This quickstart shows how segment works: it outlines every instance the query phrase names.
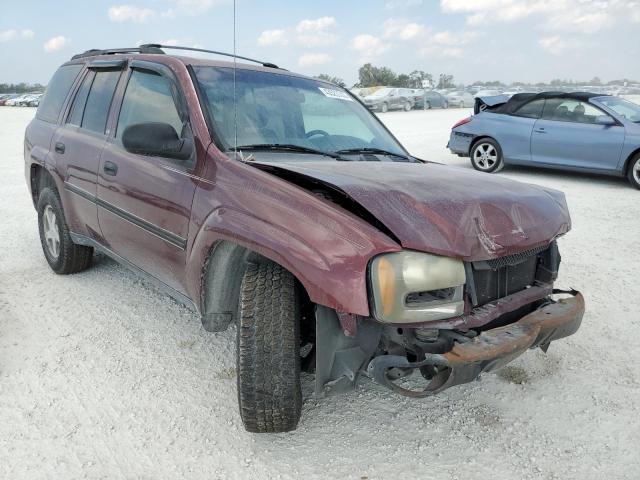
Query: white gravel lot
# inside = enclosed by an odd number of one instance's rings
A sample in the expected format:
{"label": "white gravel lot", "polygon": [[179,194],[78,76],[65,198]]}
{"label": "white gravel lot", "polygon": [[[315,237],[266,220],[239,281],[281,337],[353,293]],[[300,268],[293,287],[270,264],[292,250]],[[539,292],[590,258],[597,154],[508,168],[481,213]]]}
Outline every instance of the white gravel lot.
{"label": "white gravel lot", "polygon": [[[366,380],[351,394],[325,399],[312,398],[312,377],[305,377],[305,400],[300,428],[294,433],[262,436],[245,433],[237,413],[233,330],[220,334],[205,333],[197,317],[109,259],[99,258],[87,272],[65,277],[53,275],[43,258],[37,234],[36,215],[29,198],[23,174],[23,132],[35,109],[1,107],[0,112],[0,220],[0,479],[142,478],[283,479],[295,478],[412,479],[640,479],[640,288],[637,281],[640,268],[640,194],[622,180],[574,174],[507,168],[501,175],[521,181],[546,185],[566,192],[575,228],[560,241],[563,264],[558,285],[583,290],[588,309],[578,334],[553,344],[547,354],[531,351],[497,374],[485,374],[480,382],[453,388],[432,399],[414,400],[397,396]],[[445,148],[451,125],[468,112],[461,110],[385,114],[381,116],[394,133],[417,156],[469,168],[468,160],[451,156]]]}

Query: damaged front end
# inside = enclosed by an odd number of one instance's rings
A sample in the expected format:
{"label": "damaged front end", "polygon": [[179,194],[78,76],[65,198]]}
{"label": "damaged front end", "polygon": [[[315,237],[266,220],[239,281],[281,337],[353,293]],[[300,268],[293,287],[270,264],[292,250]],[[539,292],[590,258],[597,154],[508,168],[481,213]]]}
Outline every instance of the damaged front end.
{"label": "damaged front end", "polygon": [[[555,241],[549,245],[495,260],[464,263],[464,290],[459,290],[460,273],[445,264],[432,263],[430,269],[444,269],[429,291],[402,295],[404,308],[410,312],[399,312],[397,303],[385,313],[380,306],[372,305],[373,317],[356,319],[324,307],[318,307],[316,313],[316,394],[339,393],[353,388],[360,374],[365,374],[378,383],[398,393],[412,397],[424,397],[436,394],[450,387],[476,380],[480,374],[501,368],[530,348],[541,347],[545,352],[551,342],[575,333],[579,328],[584,312],[584,297],[576,290],[564,291],[553,289],[560,261],[560,257]],[[417,371],[423,379],[421,388],[404,380]],[[394,288],[401,291],[417,273],[409,271],[409,280]],[[418,308],[414,302],[425,297],[430,300]]]}

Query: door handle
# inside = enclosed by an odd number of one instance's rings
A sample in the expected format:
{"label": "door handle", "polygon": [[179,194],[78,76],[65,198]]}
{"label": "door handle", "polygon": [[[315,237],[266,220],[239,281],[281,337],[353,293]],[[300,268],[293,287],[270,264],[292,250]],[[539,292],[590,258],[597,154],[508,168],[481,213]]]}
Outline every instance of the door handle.
{"label": "door handle", "polygon": [[115,163],[108,161],[107,160],[104,164],[103,169],[104,173],[107,175],[113,176],[117,175],[118,167]]}
{"label": "door handle", "polygon": [[65,153],[65,144],[60,142],[56,142],[55,145],[54,149],[56,153],[63,154]]}
{"label": "door handle", "polygon": [[547,133],[545,129],[543,128],[539,128],[534,131],[537,133],[543,133],[541,134]]}

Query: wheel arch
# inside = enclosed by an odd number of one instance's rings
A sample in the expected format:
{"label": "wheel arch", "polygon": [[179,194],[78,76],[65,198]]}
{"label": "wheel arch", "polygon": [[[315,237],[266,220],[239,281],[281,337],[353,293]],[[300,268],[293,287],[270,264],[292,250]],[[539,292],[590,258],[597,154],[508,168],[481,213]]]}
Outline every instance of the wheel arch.
{"label": "wheel arch", "polygon": [[29,178],[31,195],[34,208],[36,207],[39,195],[43,188],[48,186],[59,190],[53,176],[45,167],[38,163],[32,163],[30,167],[30,180]]}
{"label": "wheel arch", "polygon": [[255,251],[245,245],[229,239],[219,239],[212,244],[202,269],[200,291],[200,304],[203,327],[208,331],[218,332],[226,330],[230,324],[237,320],[238,312],[238,303],[242,281],[245,273],[247,264],[269,262],[275,263],[288,272],[295,278],[297,286],[301,291],[301,301],[310,303],[308,291],[298,275],[276,258],[271,258]]}
{"label": "wheel arch", "polygon": [[622,172],[623,176],[627,176],[629,172],[629,169],[631,165],[632,161],[636,156],[640,155],[640,147],[638,147],[638,148],[631,152],[626,159],[624,165]]}

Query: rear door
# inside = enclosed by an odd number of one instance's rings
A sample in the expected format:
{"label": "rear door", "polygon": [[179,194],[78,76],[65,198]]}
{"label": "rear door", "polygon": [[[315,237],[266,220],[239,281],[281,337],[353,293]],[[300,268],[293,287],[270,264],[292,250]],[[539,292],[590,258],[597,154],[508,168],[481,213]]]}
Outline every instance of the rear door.
{"label": "rear door", "polygon": [[535,124],[531,141],[532,159],[534,163],[552,166],[562,166],[587,169],[595,171],[615,171],[618,165],[625,137],[625,128],[619,124],[608,126],[596,124],[595,117],[603,115],[609,115],[591,103],[569,98],[547,99],[542,117]]}
{"label": "rear door", "polygon": [[161,157],[140,155],[128,152],[122,145],[122,135],[127,126],[149,122],[159,122],[171,125],[182,138],[191,135],[188,113],[185,100],[176,78],[168,67],[154,62],[134,61],[130,65],[128,81],[123,94],[115,131],[108,140],[101,159],[98,177],[98,216],[102,232],[110,249],[114,252],[178,292],[185,293],[184,276],[187,241],[191,209],[196,183],[193,176],[196,161],[195,154],[190,160],[180,161]]}
{"label": "rear door", "polygon": [[53,156],[55,154],[58,170],[64,173],[64,188],[72,200],[68,214],[70,227],[73,232],[85,235],[100,241],[101,237],[97,218],[96,195],[97,174],[101,154],[107,138],[106,130],[107,119],[116,87],[120,78],[124,61],[109,62],[98,61],[89,64],[61,126],[54,135],[52,143]]}

